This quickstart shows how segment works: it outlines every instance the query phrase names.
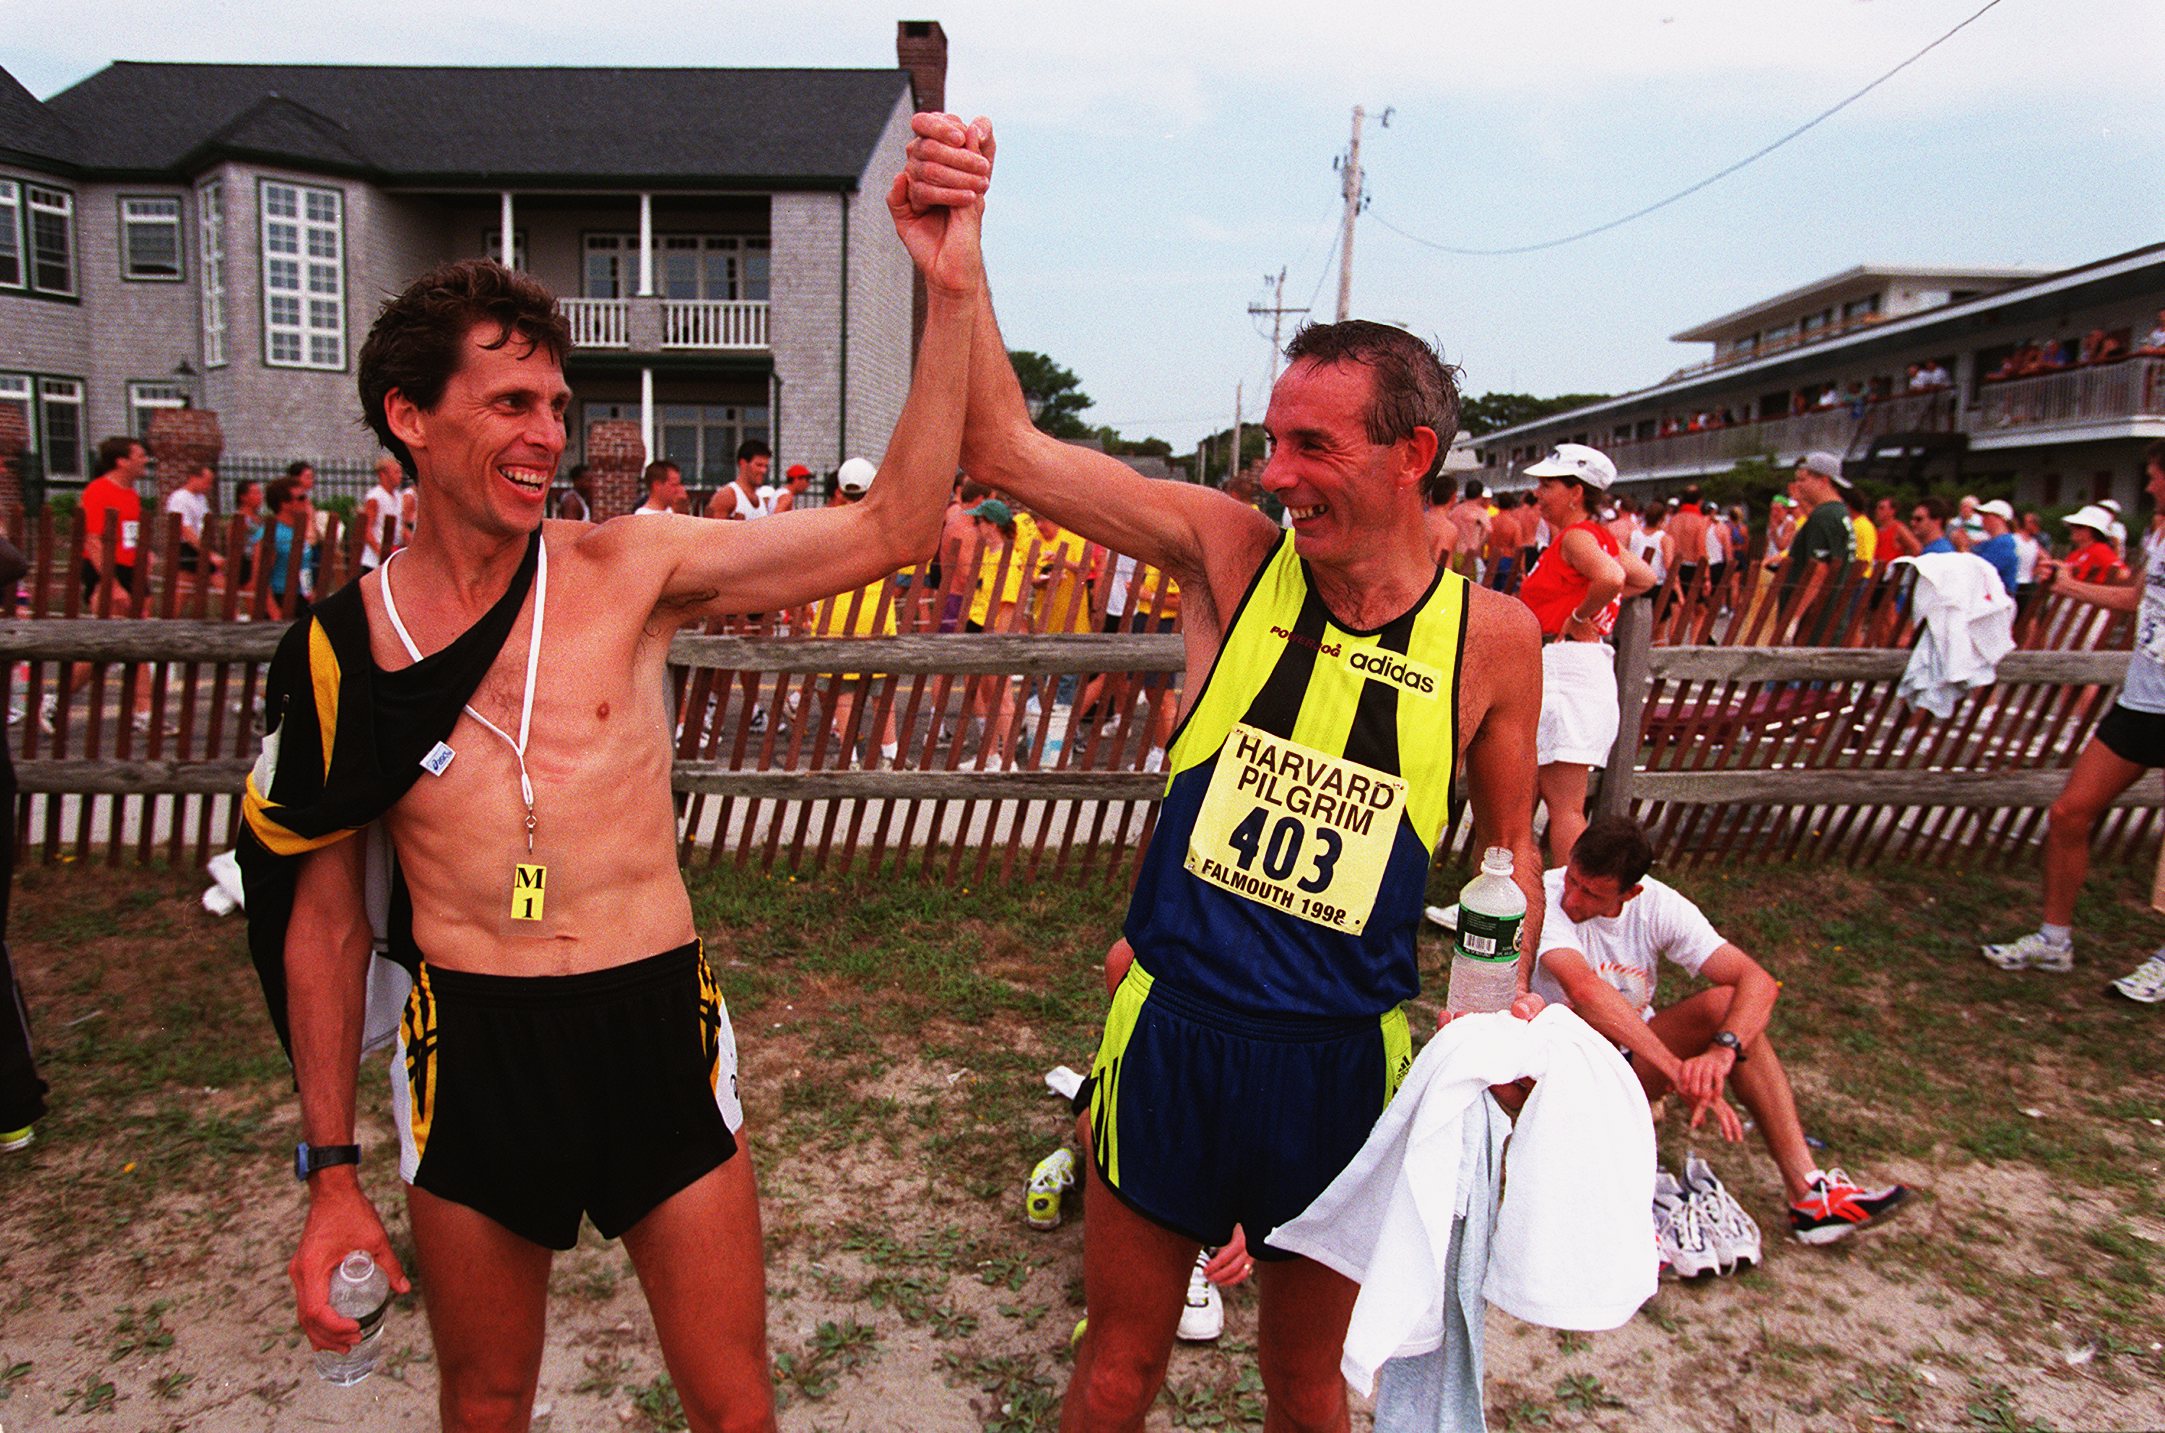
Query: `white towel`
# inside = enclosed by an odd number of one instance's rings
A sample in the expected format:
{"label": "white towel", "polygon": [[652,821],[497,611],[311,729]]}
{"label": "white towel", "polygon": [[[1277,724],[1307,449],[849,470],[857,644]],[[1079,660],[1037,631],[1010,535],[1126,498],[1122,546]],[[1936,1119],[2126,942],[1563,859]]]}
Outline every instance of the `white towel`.
{"label": "white towel", "polygon": [[2011,632],[2016,607],[1993,565],[1972,553],[1950,552],[1899,558],[1896,563],[1914,566],[1917,574],[1913,598],[1916,619],[1924,630],[1898,686],[1899,697],[1944,719],[1951,716],[1963,692],[1994,684],[1998,661],[2015,648]]}
{"label": "white towel", "polygon": [[1272,1245],[1316,1259],[1361,1284],[1342,1355],[1341,1370],[1354,1388],[1368,1394],[1383,1361],[1433,1351],[1443,1339],[1446,1259],[1453,1219],[1463,1213],[1458,1171],[1465,1144],[1462,1117],[1491,1086],[1530,1076],[1538,1082],[1519,1119],[1506,1160],[1505,1193],[1485,1285],[1489,1301],[1522,1319],[1561,1328],[1606,1329],[1621,1325],[1657,1288],[1658,1265],[1652,1221],[1653,1128],[1643,1091],[1616,1049],[1567,1008],[1552,1005],[1529,1023],[1502,1013],[1459,1018],[1428,1043],[1359,1154],[1305,1212],[1268,1235]]}

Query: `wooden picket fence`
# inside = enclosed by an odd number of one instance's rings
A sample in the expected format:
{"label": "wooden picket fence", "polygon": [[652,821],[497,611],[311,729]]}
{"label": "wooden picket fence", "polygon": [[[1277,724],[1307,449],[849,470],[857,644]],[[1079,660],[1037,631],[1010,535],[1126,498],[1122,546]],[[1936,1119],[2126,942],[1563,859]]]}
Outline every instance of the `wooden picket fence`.
{"label": "wooden picket fence", "polygon": [[[1173,598],[1142,568],[1116,593],[1114,563],[1078,564],[1056,547],[1036,543],[973,547],[937,576],[913,566],[876,588],[753,622],[733,618],[680,634],[670,650],[683,859],[808,870],[900,871],[913,862],[928,877],[964,883],[995,878],[1126,879],[1149,831],[1164,777],[1144,767],[1166,738],[1184,664]],[[239,789],[256,754],[263,670],[285,627],[286,605],[267,583],[273,546],[262,539],[248,584],[181,577],[164,560],[137,564],[127,593],[112,578],[117,525],[102,535],[104,579],[85,601],[76,570],[87,535],[80,515],[61,523],[46,511],[26,531],[20,515],[0,515],[33,553],[27,616],[0,623],[5,697],[15,710],[18,837],[45,860],[190,861],[227,848],[237,830]],[[334,521],[321,546],[316,588],[328,592],[359,570],[360,535]],[[984,633],[960,632],[982,572],[997,596],[1015,575],[1021,600],[991,604]],[[246,556],[238,530],[224,523],[207,544],[238,574]],[[303,543],[293,543],[285,589],[300,592]],[[168,519],[152,548],[177,551],[178,519]],[[1118,632],[1100,631],[1109,602],[1131,614]],[[997,723],[1003,690],[1015,713],[1009,725]],[[54,706],[51,732],[38,719],[48,696]],[[878,757],[890,728],[897,759]]]}
{"label": "wooden picket fence", "polygon": [[[1985,867],[2029,859],[2073,762],[2112,703],[2129,659],[2133,617],[2046,595],[2031,599],[2017,618],[2017,649],[1999,663],[1995,685],[1965,694],[1944,720],[1912,706],[1896,695],[1915,640],[1909,572],[1860,564],[1836,602],[1854,601],[1839,629],[1849,645],[1808,648],[1753,644],[1772,622],[1743,603],[1720,643],[1664,647],[1653,642],[1661,607],[1636,603],[1620,626],[1618,668],[1623,732],[1637,731],[1636,743],[1620,741],[1603,776],[1599,809],[1631,812],[1645,823],[1666,856],[1683,862],[1837,860],[1858,866],[1892,858]],[[2094,843],[2101,859],[2133,860],[2156,847],[2165,792],[2146,780],[2130,790],[2102,821]]]}
{"label": "wooden picket fence", "polygon": [[[917,874],[956,884],[1015,879],[1126,880],[1150,835],[1164,776],[1150,767],[1168,734],[1184,661],[1177,626],[1140,571],[1117,593],[1112,562],[1076,563],[1055,547],[975,548],[937,574],[907,568],[876,589],[752,623],[734,619],[678,636],[671,651],[682,860],[816,873]],[[1904,572],[1860,563],[1831,601],[1840,604],[1819,649],[1781,646],[1772,598],[1783,577],[1746,560],[1716,592],[1705,573],[1629,607],[1617,637],[1625,733],[1600,784],[1602,808],[1638,813],[1668,853],[1687,862],[1900,856],[1977,863],[2021,859],[2040,836],[2047,807],[2124,672],[2131,619],[2049,597],[2026,606],[1998,686],[1969,696],[1946,722],[1911,710],[1894,695],[1914,635]],[[263,669],[285,625],[265,540],[249,555],[229,523],[207,533],[233,575],[253,556],[249,583],[201,581],[139,563],[123,619],[109,573],[85,603],[77,572],[85,528],[46,514],[0,516],[33,555],[27,616],[0,624],[0,682],[17,710],[18,836],[45,860],[198,861],[231,844],[241,783],[256,754]],[[2098,842],[2105,857],[2132,857],[2157,840],[2160,799],[2147,785],[2109,815]],[[334,523],[322,544],[318,590],[331,590],[359,569],[360,533]],[[1022,600],[993,610],[981,635],[956,631],[988,566],[996,594],[1019,566]],[[1439,863],[1463,862],[1475,838],[1462,809],[1437,849]],[[1119,633],[1102,634],[1102,614],[1116,601],[1130,616]],[[176,551],[177,518],[145,545]],[[299,591],[302,544],[295,543],[285,587]],[[57,698],[52,732],[37,720],[45,697]],[[1016,712],[1004,731],[996,719],[1003,691]],[[878,758],[890,728],[897,760]]]}

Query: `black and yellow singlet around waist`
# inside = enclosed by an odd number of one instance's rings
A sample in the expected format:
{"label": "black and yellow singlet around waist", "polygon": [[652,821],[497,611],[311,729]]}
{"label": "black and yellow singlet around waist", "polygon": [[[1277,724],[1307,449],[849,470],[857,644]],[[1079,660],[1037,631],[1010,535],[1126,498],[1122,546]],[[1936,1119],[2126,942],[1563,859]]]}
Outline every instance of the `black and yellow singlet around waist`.
{"label": "black and yellow singlet around waist", "polygon": [[1458,684],[1468,605],[1466,578],[1442,569],[1419,602],[1377,631],[1349,630],[1333,621],[1289,532],[1250,582],[1199,698],[1170,745],[1168,789],[1126,920],[1125,934],[1152,977],[1238,1011],[1332,1017],[1380,1014],[1418,993],[1416,942],[1431,856],[1456,797]]}

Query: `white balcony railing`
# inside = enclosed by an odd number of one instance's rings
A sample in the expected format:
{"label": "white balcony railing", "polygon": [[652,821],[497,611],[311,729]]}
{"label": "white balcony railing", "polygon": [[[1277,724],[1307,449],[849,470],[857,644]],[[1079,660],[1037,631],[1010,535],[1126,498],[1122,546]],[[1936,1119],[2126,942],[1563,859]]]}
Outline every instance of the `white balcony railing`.
{"label": "white balcony railing", "polygon": [[2068,427],[2165,415],[2165,358],[2135,357],[2116,362],[1981,385],[1972,431],[1982,436],[2001,430],[2027,425]]}
{"label": "white balcony railing", "polygon": [[559,303],[570,326],[574,347],[586,349],[624,349],[629,347],[628,300],[619,299],[585,298],[563,298]]}
{"label": "white balcony railing", "polygon": [[768,304],[764,301],[665,300],[662,309],[663,322],[661,344],[663,349],[760,350],[768,347],[767,328]]}

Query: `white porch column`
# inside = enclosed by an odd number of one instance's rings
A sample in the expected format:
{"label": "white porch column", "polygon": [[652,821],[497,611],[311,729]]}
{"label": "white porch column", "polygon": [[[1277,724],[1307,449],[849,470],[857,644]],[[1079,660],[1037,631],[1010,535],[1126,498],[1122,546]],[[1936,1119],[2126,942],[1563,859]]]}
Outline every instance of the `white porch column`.
{"label": "white porch column", "polygon": [[654,293],[653,268],[652,194],[643,191],[639,197],[639,260],[637,292],[639,296],[650,296]]}
{"label": "white porch column", "polygon": [[506,190],[500,193],[500,259],[506,268],[516,267],[516,252],[514,242],[514,204],[512,191]]}
{"label": "white porch column", "polygon": [[641,368],[641,434],[647,462],[652,463],[659,456],[655,450],[654,384],[653,369],[649,366]]}

